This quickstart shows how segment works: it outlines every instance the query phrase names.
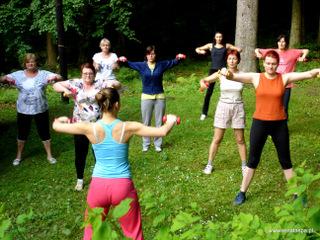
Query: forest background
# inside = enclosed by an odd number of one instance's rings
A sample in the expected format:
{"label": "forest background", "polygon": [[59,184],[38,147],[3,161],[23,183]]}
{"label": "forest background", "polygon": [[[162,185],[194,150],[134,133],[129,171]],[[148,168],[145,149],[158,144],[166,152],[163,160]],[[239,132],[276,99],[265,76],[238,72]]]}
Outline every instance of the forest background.
{"label": "forest background", "polygon": [[[99,42],[103,36],[111,40],[113,51],[119,55],[126,55],[132,60],[142,60],[145,47],[150,44],[155,44],[163,58],[173,56],[179,52],[183,52],[192,58],[199,58],[194,51],[195,47],[211,42],[215,31],[222,31],[226,42],[235,43],[235,38],[237,7],[245,6],[249,8],[249,15],[257,15],[256,20],[256,47],[276,47],[276,37],[282,33],[290,35],[291,23],[296,24],[297,16],[299,21],[298,28],[299,34],[297,43],[305,45],[319,51],[320,32],[319,27],[319,11],[314,2],[307,0],[284,0],[280,1],[272,0],[248,0],[244,1],[228,0],[223,1],[203,0],[195,2],[162,0],[141,0],[137,1],[129,0],[62,0],[63,8],[65,32],[65,46],[68,65],[75,66],[87,61],[91,61],[93,54],[99,51]],[[2,0],[0,6],[0,73],[7,73],[20,67],[20,58],[26,52],[36,52],[41,58],[41,62],[54,71],[58,65],[55,5],[57,1],[41,0]],[[249,26],[240,34],[249,37],[254,34]],[[244,19],[239,25],[251,24]],[[253,8],[257,4],[257,9]],[[240,47],[247,48],[246,45]],[[252,16],[243,16],[247,18]]]}

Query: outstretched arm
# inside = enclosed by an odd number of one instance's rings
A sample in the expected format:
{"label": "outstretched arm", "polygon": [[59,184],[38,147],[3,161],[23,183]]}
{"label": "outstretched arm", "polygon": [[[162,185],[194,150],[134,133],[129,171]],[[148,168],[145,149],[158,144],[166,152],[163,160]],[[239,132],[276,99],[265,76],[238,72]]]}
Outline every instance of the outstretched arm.
{"label": "outstretched arm", "polygon": [[285,74],[282,75],[285,86],[286,85],[290,83],[296,82],[298,81],[305,80],[317,77],[319,78],[320,76],[320,68],[316,68],[318,69],[313,69],[309,71],[301,72],[293,72]]}
{"label": "outstretched arm", "polygon": [[259,82],[259,73],[247,72],[249,73],[233,73],[225,68],[224,68],[220,70],[220,74],[226,77],[227,79],[235,81],[249,84],[253,84],[255,88],[258,86]]}
{"label": "outstretched arm", "polygon": [[81,135],[87,135],[92,132],[92,124],[83,122],[76,123],[72,123],[72,122],[68,117],[62,116],[64,117],[59,117],[54,120],[53,125],[53,129],[58,132],[70,134],[76,135],[74,134]]}
{"label": "outstretched arm", "polygon": [[207,43],[209,44],[206,44],[202,46],[198,47],[195,49],[196,53],[204,55],[205,53],[206,55],[206,52],[211,50],[212,46],[212,43]]}
{"label": "outstretched arm", "polygon": [[226,46],[227,49],[230,50],[235,50],[239,52],[243,51],[242,50],[242,48],[238,47],[235,46],[229,43],[227,43]]}
{"label": "outstretched arm", "polygon": [[146,126],[141,123],[137,122],[126,122],[126,133],[130,136],[135,135],[145,137],[163,137],[167,135],[175,124],[178,118],[174,115],[169,114],[168,116],[167,114],[167,120],[165,124],[160,127],[152,127]]}
{"label": "outstretched arm", "polygon": [[15,84],[15,80],[7,75],[3,75],[5,76],[0,77],[0,83],[5,83],[13,85]]}
{"label": "outstretched arm", "polygon": [[299,59],[297,60],[301,62],[306,61],[306,56],[308,55],[309,51],[308,49],[302,49],[302,53],[301,57],[297,58]]}

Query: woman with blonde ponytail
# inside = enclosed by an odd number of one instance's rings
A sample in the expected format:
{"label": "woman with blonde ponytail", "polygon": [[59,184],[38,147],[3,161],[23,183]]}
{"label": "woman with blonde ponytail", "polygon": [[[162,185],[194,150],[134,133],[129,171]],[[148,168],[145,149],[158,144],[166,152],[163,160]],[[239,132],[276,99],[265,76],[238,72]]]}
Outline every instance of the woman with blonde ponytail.
{"label": "woman with blonde ponytail", "polygon": [[[92,144],[96,159],[96,163],[93,172],[91,183],[88,191],[87,202],[90,208],[100,207],[104,208],[106,214],[111,206],[117,205],[123,200],[130,197],[132,200],[128,213],[119,219],[123,232],[126,237],[139,240],[143,239],[140,208],[137,193],[131,178],[131,173],[128,156],[128,143],[133,135],[144,137],[163,137],[167,135],[175,124],[177,120],[176,115],[168,115],[166,123],[160,127],[151,127],[143,125],[142,123],[129,121],[124,122],[118,119],[117,116],[120,109],[120,100],[119,93],[114,88],[106,88],[101,90],[96,94],[95,98],[102,111],[102,118],[95,123],[83,122],[73,123],[66,117],[60,117],[55,120],[53,124],[54,131],[70,134],[81,134],[86,136]],[[92,226],[86,226],[84,234],[84,239],[91,239],[92,235]]]}

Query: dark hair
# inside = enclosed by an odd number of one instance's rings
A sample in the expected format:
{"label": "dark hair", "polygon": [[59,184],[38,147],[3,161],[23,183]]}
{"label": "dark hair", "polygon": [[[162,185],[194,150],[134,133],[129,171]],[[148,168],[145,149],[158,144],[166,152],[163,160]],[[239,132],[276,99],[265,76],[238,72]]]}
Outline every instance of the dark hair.
{"label": "dark hair", "polygon": [[287,35],[283,34],[280,34],[277,38],[277,42],[278,42],[283,38],[286,43],[286,48],[288,48],[289,44],[289,37],[288,39]]}
{"label": "dark hair", "polygon": [[222,32],[220,31],[215,31],[213,38],[213,43],[215,46],[216,42],[215,38],[216,34],[221,34],[222,36],[222,42],[220,43],[224,44],[224,42],[223,37],[224,37]]}
{"label": "dark hair", "polygon": [[95,96],[95,98],[102,112],[107,112],[112,111],[115,103],[120,101],[120,97],[118,92],[116,89],[112,88],[103,88],[105,89],[101,89]]}
{"label": "dark hair", "polygon": [[277,63],[279,63],[280,59],[279,54],[274,50],[269,50],[269,52],[268,50],[264,56],[264,60],[266,57],[270,57],[273,58],[277,60]]}
{"label": "dark hair", "polygon": [[96,71],[92,63],[86,63],[82,64],[80,68],[81,72],[81,74],[84,68],[88,68],[92,70],[95,75],[96,73]]}
{"label": "dark hair", "polygon": [[146,56],[152,52],[153,50],[155,54],[156,52],[156,50],[155,45],[150,45],[146,47],[145,54],[145,61],[147,59]]}
{"label": "dark hair", "polygon": [[229,55],[235,55],[237,57],[238,61],[239,64],[241,60],[241,58],[240,53],[236,50],[228,50],[226,55],[226,59],[227,59]]}

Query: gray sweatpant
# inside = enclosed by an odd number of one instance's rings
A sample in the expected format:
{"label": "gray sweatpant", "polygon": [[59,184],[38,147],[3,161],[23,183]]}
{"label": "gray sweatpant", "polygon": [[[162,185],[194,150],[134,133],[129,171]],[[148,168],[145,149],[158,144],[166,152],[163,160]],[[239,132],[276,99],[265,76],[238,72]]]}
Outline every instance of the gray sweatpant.
{"label": "gray sweatpant", "polygon": [[[150,99],[146,100],[141,100],[141,106],[142,120],[143,124],[147,126],[151,126],[151,122],[153,110],[154,110],[155,118],[155,126],[159,128],[162,124],[162,119],[164,115],[165,111],[166,101],[165,99],[156,99],[148,100]],[[162,138],[160,137],[155,137],[154,140],[154,146],[157,147],[161,147],[162,143]],[[143,137],[143,147],[149,147],[150,145],[150,137]]]}

